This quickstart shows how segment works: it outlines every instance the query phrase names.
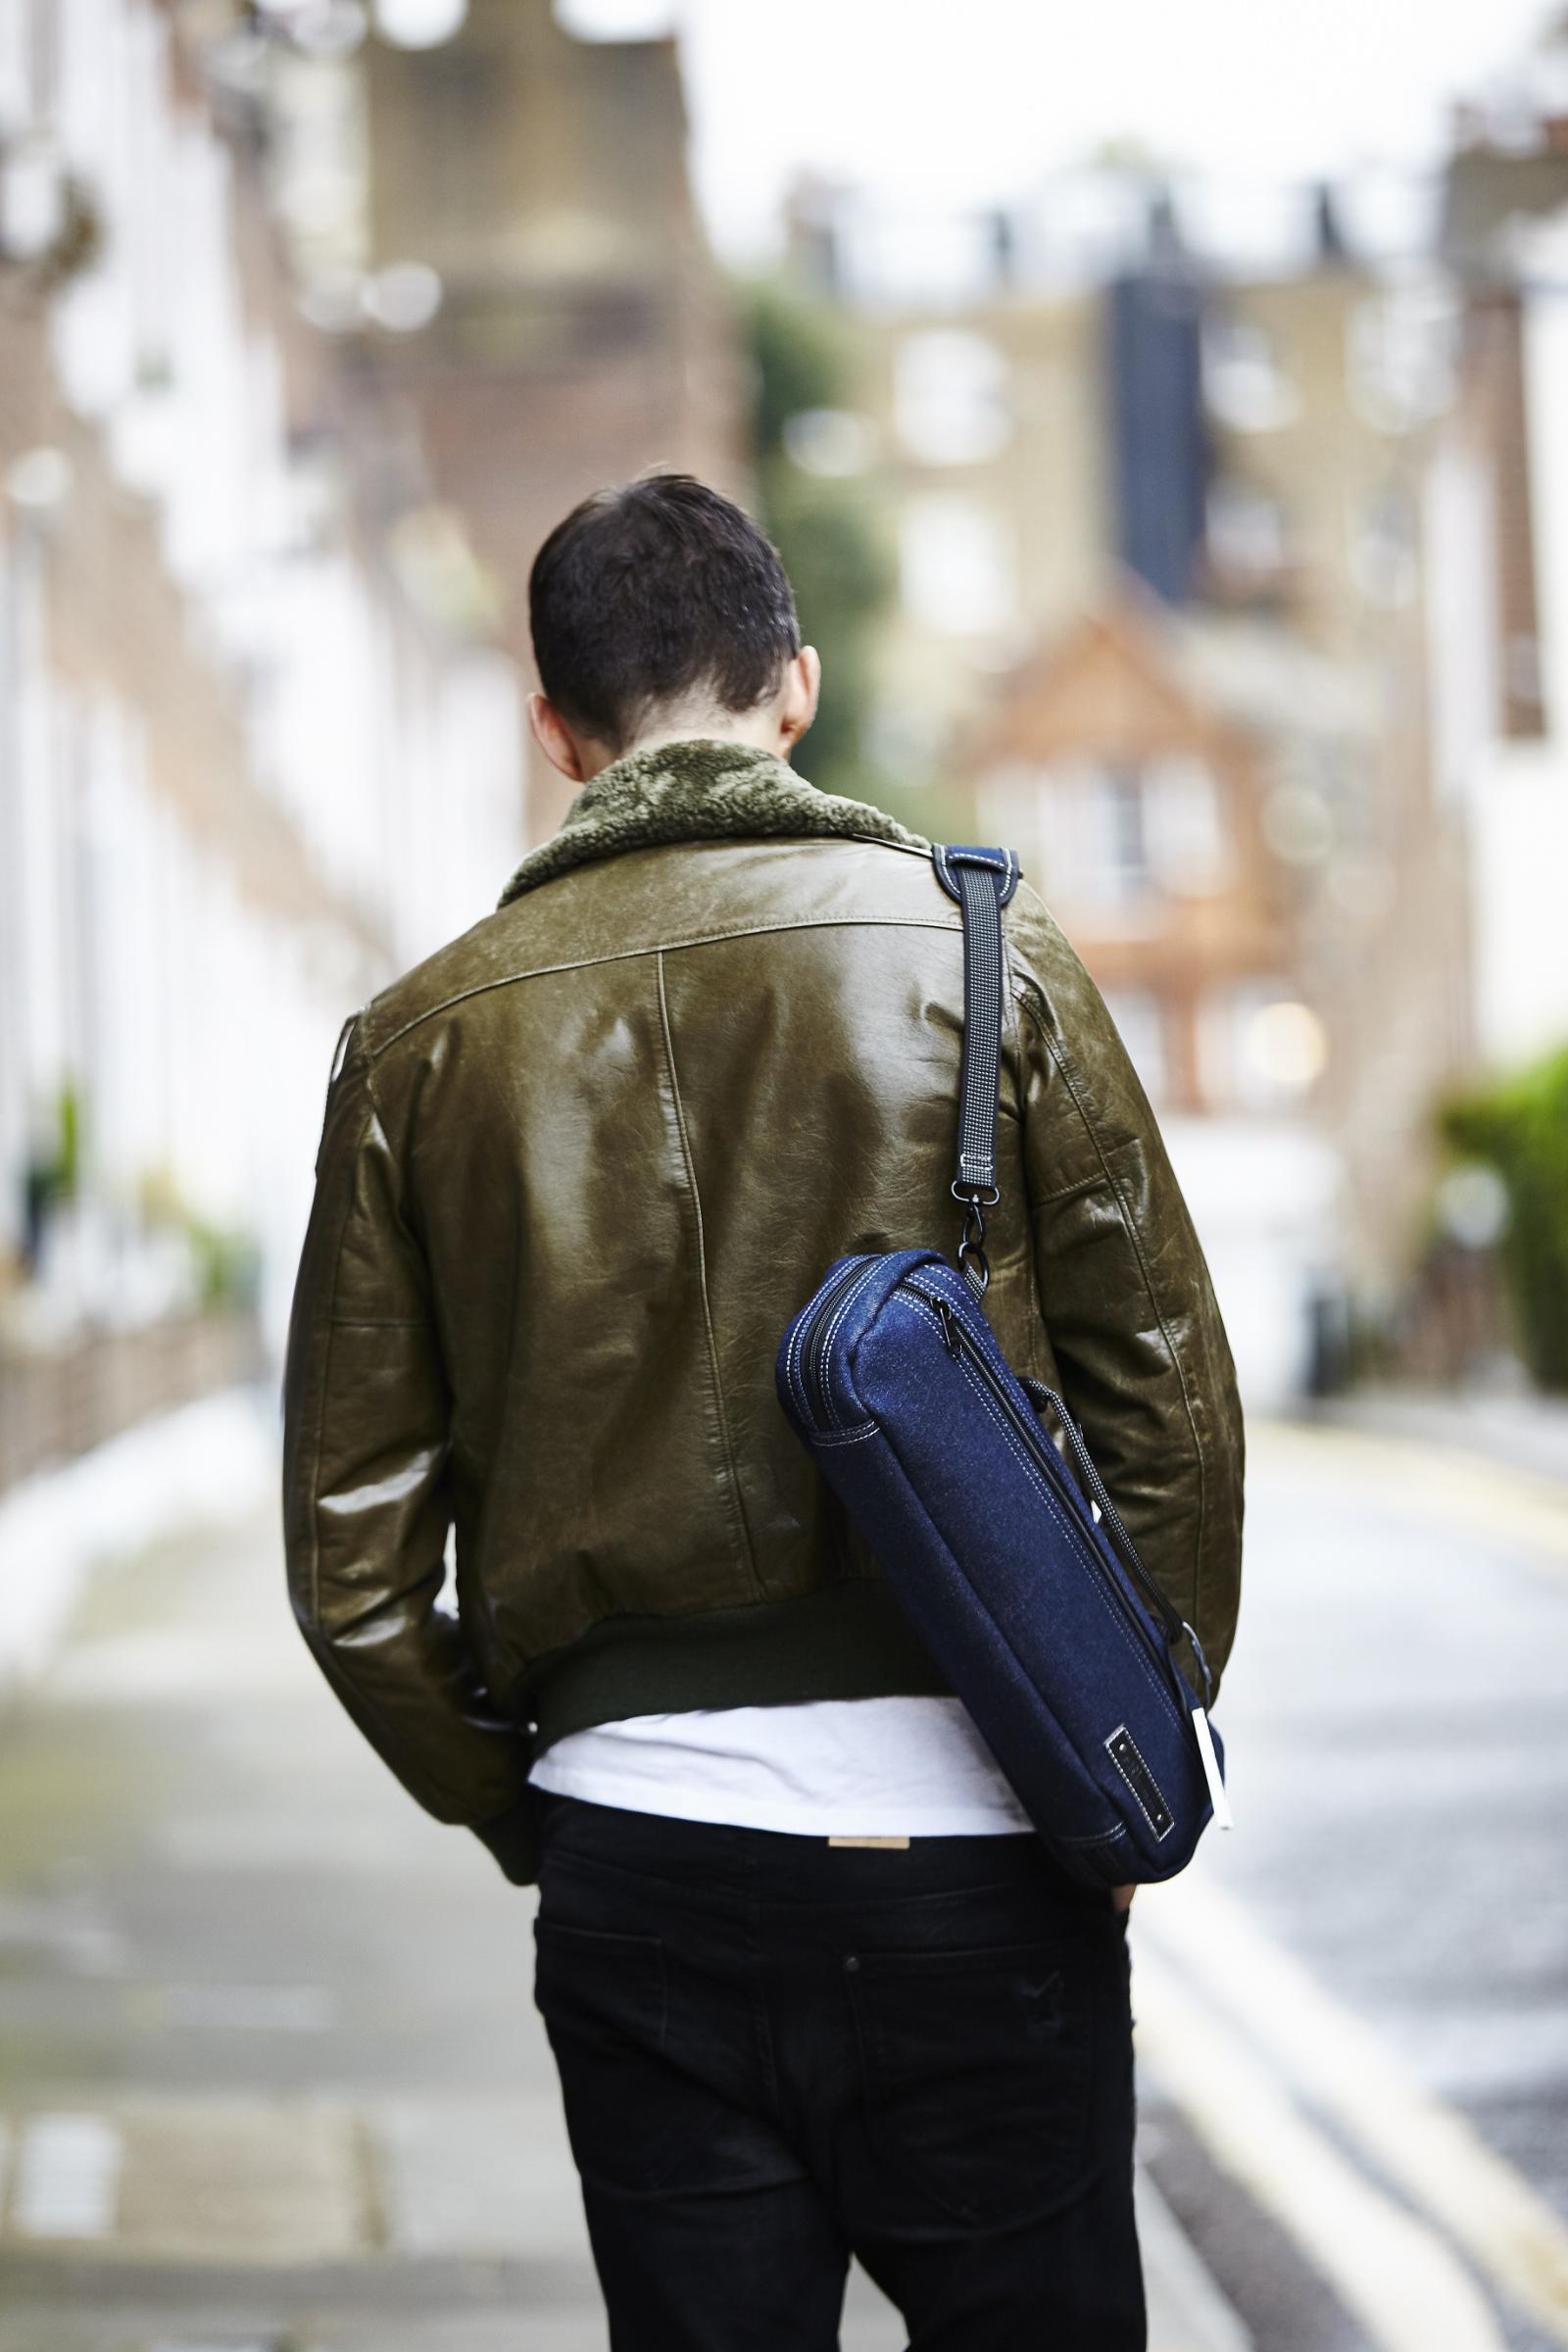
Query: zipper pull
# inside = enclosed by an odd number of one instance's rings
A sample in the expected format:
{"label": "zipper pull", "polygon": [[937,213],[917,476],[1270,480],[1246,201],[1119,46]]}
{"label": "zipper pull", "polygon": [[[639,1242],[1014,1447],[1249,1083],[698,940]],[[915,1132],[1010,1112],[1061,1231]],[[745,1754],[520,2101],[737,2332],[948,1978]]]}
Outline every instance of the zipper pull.
{"label": "zipper pull", "polygon": [[1210,1798],[1215,1827],[1223,1832],[1234,1829],[1234,1818],[1214,1748],[1205,1709],[1200,1705],[1192,1708],[1191,1717]]}
{"label": "zipper pull", "polygon": [[941,1327],[944,1347],[952,1359],[958,1360],[960,1350],[954,1317],[951,1307],[944,1298],[938,1297],[933,1300]]}
{"label": "zipper pull", "polygon": [[1206,1657],[1194,1628],[1189,1622],[1182,1620],[1180,1631],[1186,1635],[1203,1679],[1205,1705],[1212,1700],[1212,1677],[1206,1661]]}

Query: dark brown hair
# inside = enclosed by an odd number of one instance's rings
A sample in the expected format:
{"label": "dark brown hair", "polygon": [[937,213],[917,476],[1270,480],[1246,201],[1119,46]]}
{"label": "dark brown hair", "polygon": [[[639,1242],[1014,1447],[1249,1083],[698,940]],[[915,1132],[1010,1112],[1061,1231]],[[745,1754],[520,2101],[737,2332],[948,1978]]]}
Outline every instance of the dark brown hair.
{"label": "dark brown hair", "polygon": [[787,663],[802,648],[791,586],[774,548],[741,508],[690,475],[659,472],[586,498],[554,529],[539,551],[530,575],[530,625],[541,688],[569,723],[618,752],[634,740],[650,712],[702,691],[727,712],[752,710],[776,691]]}

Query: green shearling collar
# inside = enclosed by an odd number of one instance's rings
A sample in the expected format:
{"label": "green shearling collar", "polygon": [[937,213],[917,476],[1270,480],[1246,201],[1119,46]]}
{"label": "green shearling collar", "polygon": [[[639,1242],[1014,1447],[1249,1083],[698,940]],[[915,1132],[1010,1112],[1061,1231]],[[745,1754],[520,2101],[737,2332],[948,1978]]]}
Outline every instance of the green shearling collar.
{"label": "green shearling collar", "polygon": [[643,848],[683,841],[778,836],[837,836],[869,838],[927,853],[929,844],[869,804],[823,793],[794,773],[786,762],[768,753],[716,739],[694,739],[630,753],[596,775],[581,789],[556,835],[527,855],[514,870],[498,903],[503,906],[577,865]]}

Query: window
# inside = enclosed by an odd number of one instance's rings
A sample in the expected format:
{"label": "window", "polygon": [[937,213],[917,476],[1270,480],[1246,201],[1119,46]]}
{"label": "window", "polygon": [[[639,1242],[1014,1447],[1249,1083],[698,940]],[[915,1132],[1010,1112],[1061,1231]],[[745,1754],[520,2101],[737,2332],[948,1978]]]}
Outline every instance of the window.
{"label": "window", "polygon": [[1392,611],[1409,605],[1418,587],[1418,552],[1415,510],[1412,502],[1400,487],[1393,486],[1381,490],[1352,520],[1351,568],[1356,584],[1368,603]]}
{"label": "window", "polygon": [[1347,322],[1346,372],[1353,408],[1368,423],[1385,432],[1402,432],[1444,412],[1452,397],[1457,313],[1453,297],[1440,285],[1413,283],[1364,301],[1350,315]]}
{"label": "window", "polygon": [[1197,756],[1171,755],[1152,761],[1146,772],[1147,829],[1152,863],[1161,887],[1175,895],[1196,897],[1214,894],[1228,878],[1230,858],[1217,781],[1207,764]]}
{"label": "window", "polygon": [[1015,838],[1033,858],[1028,869],[1038,888],[1075,907],[1100,913],[1127,911],[1146,917],[1156,910],[1159,896],[1205,896],[1225,886],[1232,866],[1219,785],[1209,766],[1197,756],[1171,754],[1139,768],[1067,759],[1046,766],[1013,760],[998,765],[982,781],[979,804],[991,838]]}
{"label": "window", "polygon": [[555,15],[561,26],[578,40],[614,42],[660,40],[672,36],[675,16],[668,0],[556,0]]}
{"label": "window", "polygon": [[1208,558],[1219,586],[1233,594],[1252,595],[1276,586],[1285,570],[1288,552],[1285,519],[1280,504],[1269,495],[1232,476],[1215,482],[1206,501],[1205,531]]}
{"label": "window", "polygon": [[1006,405],[1006,363],[1002,353],[982,336],[962,330],[935,330],[908,336],[900,346],[895,358],[894,406],[898,434],[910,455],[928,466],[961,466],[982,463],[997,456],[1011,438],[1011,421]]}
{"label": "window", "polygon": [[1129,906],[1148,896],[1152,886],[1143,777],[1134,769],[1105,768],[1087,771],[1079,787],[1080,890],[1084,902],[1108,909]]}
{"label": "window", "polygon": [[1202,339],[1201,368],[1204,398],[1211,414],[1223,424],[1242,434],[1277,431],[1293,422],[1300,412],[1300,401],[1294,385],[1281,369],[1272,340],[1260,326],[1245,319],[1220,318],[1205,322]]}
{"label": "window", "polygon": [[1083,770],[1075,764],[1042,765],[1015,757],[997,763],[980,779],[976,798],[981,835],[988,841],[1014,843],[1019,850],[1025,876],[1033,888],[1049,900],[1069,901],[1074,895],[1075,862],[1074,834],[1078,785]]}
{"label": "window", "polygon": [[943,635],[989,634],[1004,629],[1016,614],[1012,550],[999,517],[979,501],[961,495],[932,494],[911,501],[900,527],[904,606],[912,619]]}
{"label": "window", "polygon": [[43,46],[41,23],[31,8],[12,0],[0,9],[0,136],[9,145],[29,128],[38,110],[41,59],[38,53]]}

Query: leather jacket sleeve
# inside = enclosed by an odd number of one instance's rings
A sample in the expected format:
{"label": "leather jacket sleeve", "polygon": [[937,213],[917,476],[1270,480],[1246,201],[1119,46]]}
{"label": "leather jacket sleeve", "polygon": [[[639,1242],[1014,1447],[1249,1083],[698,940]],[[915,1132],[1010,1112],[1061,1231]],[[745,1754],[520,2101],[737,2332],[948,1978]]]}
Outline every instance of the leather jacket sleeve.
{"label": "leather jacket sleeve", "polygon": [[1021,885],[1007,918],[1013,995],[1018,1008],[1023,1144],[1039,1301],[1067,1398],[1146,1565],[1201,1642],[1216,1690],[1235,1636],[1242,1559],[1244,1431],[1232,1358],[1206,1264],[1149,1102],[1099,991],[1040,899]]}
{"label": "leather jacket sleeve", "polygon": [[356,1027],[329,1085],[314,1202],[293,1301],[284,1384],[284,1530],[291,1602],[308,1643],[349,1715],[410,1791],[438,1819],[475,1826],[511,1876],[527,1874],[526,1738],[491,1706],[456,1618],[438,1607],[449,1523],[450,1403],[430,1307],[424,1255],[404,1212],[400,1171],[376,1103],[368,1055]]}

